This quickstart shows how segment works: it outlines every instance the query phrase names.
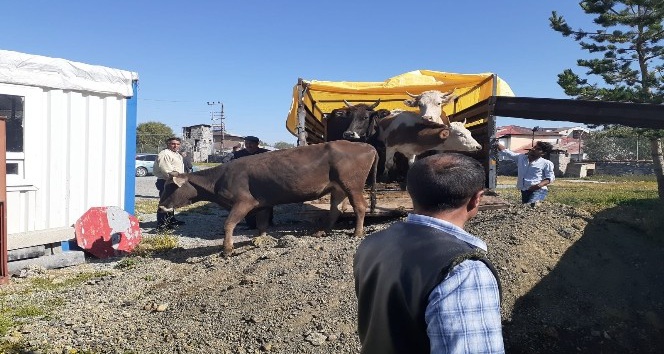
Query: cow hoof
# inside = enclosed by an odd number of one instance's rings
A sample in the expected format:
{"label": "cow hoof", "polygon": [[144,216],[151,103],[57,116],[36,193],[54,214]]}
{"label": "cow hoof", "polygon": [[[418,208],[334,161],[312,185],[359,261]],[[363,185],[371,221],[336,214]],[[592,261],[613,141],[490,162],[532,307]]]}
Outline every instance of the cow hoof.
{"label": "cow hoof", "polygon": [[313,234],[313,237],[325,237],[326,235],[325,231],[318,231]]}
{"label": "cow hoof", "polygon": [[222,252],[222,256],[225,258],[232,256],[233,252],[233,248],[228,249],[224,248]]}
{"label": "cow hoof", "polygon": [[356,237],[361,238],[359,237],[363,237],[365,236],[364,232],[357,232],[352,236]]}

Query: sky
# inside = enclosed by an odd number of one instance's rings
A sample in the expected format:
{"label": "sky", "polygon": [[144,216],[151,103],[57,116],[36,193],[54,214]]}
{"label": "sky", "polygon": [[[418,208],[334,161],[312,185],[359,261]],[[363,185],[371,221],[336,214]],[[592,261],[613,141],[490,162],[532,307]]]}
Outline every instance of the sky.
{"label": "sky", "polygon": [[[576,1],[538,0],[408,1],[376,0],[293,1],[227,0],[205,1],[144,0],[84,1],[20,0],[5,5],[13,16],[4,16],[0,24],[0,49],[58,58],[136,72],[139,76],[138,101],[138,123],[156,121],[169,125],[178,136],[184,126],[216,123],[211,112],[220,110],[220,105],[207,105],[211,102],[223,102],[226,131],[237,136],[254,135],[269,144],[282,141],[294,144],[297,139],[284,126],[297,79],[335,81],[381,81],[406,72],[422,69],[466,74],[492,72],[507,82],[518,97],[568,98],[556,82],[558,74],[569,67],[582,74],[575,61],[587,56],[574,40],[564,37],[550,28],[548,19],[554,9],[574,28],[592,28],[589,16],[584,14]],[[576,123],[530,120],[498,117],[498,125],[554,127],[581,125]]]}

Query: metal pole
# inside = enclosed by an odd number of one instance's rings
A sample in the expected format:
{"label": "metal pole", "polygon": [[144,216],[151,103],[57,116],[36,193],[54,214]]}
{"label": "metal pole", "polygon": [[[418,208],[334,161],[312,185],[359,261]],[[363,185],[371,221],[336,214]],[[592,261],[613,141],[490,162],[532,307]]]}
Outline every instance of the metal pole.
{"label": "metal pole", "polygon": [[304,95],[306,91],[306,85],[301,78],[298,81],[298,101],[297,112],[298,122],[297,131],[298,139],[297,146],[307,146],[306,120],[306,114],[304,106]]}

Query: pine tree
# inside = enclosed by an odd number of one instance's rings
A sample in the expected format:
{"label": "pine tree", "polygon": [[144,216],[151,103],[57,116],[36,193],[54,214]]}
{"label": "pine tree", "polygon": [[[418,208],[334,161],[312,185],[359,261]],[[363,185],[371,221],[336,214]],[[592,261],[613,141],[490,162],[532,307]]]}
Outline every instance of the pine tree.
{"label": "pine tree", "polygon": [[[573,30],[564,19],[554,11],[549,19],[552,29],[577,41],[582,49],[589,52],[592,58],[576,60],[578,66],[588,68],[584,76],[602,79],[593,82],[581,77],[568,68],[558,75],[558,83],[568,95],[579,99],[660,104],[664,103],[664,0],[596,0],[579,2],[580,7],[586,14],[594,16],[594,23],[599,27],[593,31]],[[640,132],[650,140],[651,153],[658,184],[659,199],[664,201],[664,161],[662,153],[662,141],[664,130],[644,130]]]}

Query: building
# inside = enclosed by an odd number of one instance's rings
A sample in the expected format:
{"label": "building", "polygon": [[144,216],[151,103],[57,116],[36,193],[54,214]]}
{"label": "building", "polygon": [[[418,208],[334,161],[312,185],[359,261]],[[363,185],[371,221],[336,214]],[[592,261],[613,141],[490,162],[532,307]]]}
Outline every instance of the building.
{"label": "building", "polygon": [[183,127],[183,134],[182,132],[183,139],[181,148],[190,153],[194,162],[207,161],[209,155],[213,154],[213,139],[212,130],[210,125],[201,124],[187,127]]}
{"label": "building", "polygon": [[[213,126],[204,124],[194,125],[195,126],[184,127],[182,135],[183,137],[182,148],[191,153],[195,162],[218,162],[222,160],[223,156],[233,151],[244,147],[244,136],[231,133],[221,131],[218,126]],[[261,147],[272,150],[274,149],[261,143]]]}
{"label": "building", "polygon": [[499,142],[512,151],[519,153],[523,153],[530,149],[536,141],[544,141],[552,144],[555,150],[561,151],[570,156],[571,160],[576,161],[582,160],[587,157],[582,151],[582,135],[590,132],[589,128],[581,127],[549,128],[528,128],[511,125],[497,128],[496,136]]}
{"label": "building", "polygon": [[243,147],[244,140],[244,136],[234,134],[226,131],[222,132],[218,127],[214,127],[217,128],[213,130],[214,148],[214,154],[222,154],[227,153],[233,151],[233,147],[234,148],[238,149]]}
{"label": "building", "polygon": [[135,152],[138,73],[55,58],[0,50],[0,115],[7,117],[7,136],[0,138],[7,141],[7,154],[0,157],[7,168],[6,182],[7,244],[9,250],[44,245],[55,247],[75,237],[73,224],[92,206],[117,206],[130,213],[134,212],[135,192]]}

